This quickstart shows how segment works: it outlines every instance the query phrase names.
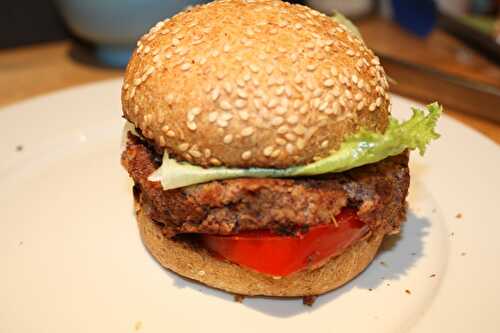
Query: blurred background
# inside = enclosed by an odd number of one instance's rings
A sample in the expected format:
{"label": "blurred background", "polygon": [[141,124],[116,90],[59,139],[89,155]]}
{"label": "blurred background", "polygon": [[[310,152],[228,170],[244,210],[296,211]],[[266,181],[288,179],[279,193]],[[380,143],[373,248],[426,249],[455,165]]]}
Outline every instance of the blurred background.
{"label": "blurred background", "polygon": [[[379,55],[388,74],[392,79],[391,88],[393,92],[425,102],[438,100],[456,112],[457,117],[487,134],[497,135],[500,121],[500,0],[307,0],[299,2],[331,15],[336,9],[352,19],[359,28],[367,44]],[[158,21],[172,15],[186,7],[203,1],[181,0],[3,0],[0,5],[0,106],[31,96],[78,84],[120,76],[137,39]]]}

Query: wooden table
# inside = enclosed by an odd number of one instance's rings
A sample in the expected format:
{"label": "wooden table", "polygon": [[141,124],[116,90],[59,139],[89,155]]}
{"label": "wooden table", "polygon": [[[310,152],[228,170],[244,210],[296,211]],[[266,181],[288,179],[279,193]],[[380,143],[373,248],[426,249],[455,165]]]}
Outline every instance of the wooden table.
{"label": "wooden table", "polygon": [[[28,98],[72,86],[121,76],[122,72],[118,70],[100,67],[85,58],[85,53],[69,42],[59,42],[8,50],[0,51],[0,107]],[[500,124],[447,109],[445,113],[474,128],[500,144]]]}

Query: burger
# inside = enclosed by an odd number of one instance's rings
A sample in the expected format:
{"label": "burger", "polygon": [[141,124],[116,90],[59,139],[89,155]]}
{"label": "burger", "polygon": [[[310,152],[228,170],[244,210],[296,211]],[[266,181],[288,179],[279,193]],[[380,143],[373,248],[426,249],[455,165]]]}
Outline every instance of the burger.
{"label": "burger", "polygon": [[137,220],[143,243],[161,265],[182,276],[234,294],[291,297],[317,296],[341,286],[363,271],[373,259],[386,235],[398,233],[404,220],[409,183],[408,152],[417,148],[423,153],[427,144],[439,135],[433,130],[442,109],[436,102],[423,110],[414,109],[410,119],[401,123],[391,117],[388,81],[379,60],[350,25],[306,7],[275,0],[221,0],[191,8],[159,23],[140,39],[127,67],[122,90],[123,114],[128,123],[127,140],[121,161],[134,183],[133,190]]}

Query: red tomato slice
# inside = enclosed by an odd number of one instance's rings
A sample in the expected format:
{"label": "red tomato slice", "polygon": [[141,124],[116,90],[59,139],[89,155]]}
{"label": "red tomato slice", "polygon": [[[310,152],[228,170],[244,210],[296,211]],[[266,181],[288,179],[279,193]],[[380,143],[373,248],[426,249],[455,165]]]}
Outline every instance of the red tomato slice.
{"label": "red tomato slice", "polygon": [[309,267],[313,267],[333,256],[340,254],[343,250],[366,234],[368,227],[357,216],[355,211],[351,209],[344,209],[336,218],[336,224],[327,224],[310,227],[308,232],[294,236],[282,236],[267,230],[243,232],[236,235],[202,235],[201,239],[206,248],[218,255],[232,262],[259,272],[274,276],[285,276]]}

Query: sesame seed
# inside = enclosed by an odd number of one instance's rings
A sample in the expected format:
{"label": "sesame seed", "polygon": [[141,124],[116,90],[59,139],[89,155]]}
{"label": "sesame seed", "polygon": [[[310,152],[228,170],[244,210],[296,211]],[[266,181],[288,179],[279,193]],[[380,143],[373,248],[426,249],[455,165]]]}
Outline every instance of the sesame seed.
{"label": "sesame seed", "polygon": [[351,94],[350,90],[346,89],[344,92],[344,96],[348,99],[352,99],[352,92]]}
{"label": "sesame seed", "polygon": [[314,64],[310,64],[306,66],[306,69],[309,71],[313,71],[315,70],[317,66]]}
{"label": "sesame seed", "polygon": [[232,91],[232,87],[230,83],[226,81],[224,84],[224,89],[229,95]]}
{"label": "sesame seed", "polygon": [[287,118],[287,122],[292,125],[297,124],[298,120],[298,116],[296,115],[292,115]]}
{"label": "sesame seed", "polygon": [[268,147],[264,148],[263,152],[264,156],[269,157],[270,157],[274,149],[274,147],[272,146],[266,146]]}
{"label": "sesame seed", "polygon": [[286,144],[286,150],[290,155],[293,154],[295,148],[294,145],[290,144],[292,143],[287,143],[289,144]]}
{"label": "sesame seed", "polygon": [[362,102],[359,102],[357,106],[357,110],[359,111],[363,109],[365,103],[363,102],[365,101],[360,101]]}
{"label": "sesame seed", "polygon": [[298,23],[297,23],[294,25],[295,29],[299,30],[303,27],[302,24]]}
{"label": "sesame seed", "polygon": [[364,83],[365,82],[361,79],[360,79],[357,85],[357,86],[359,89],[363,89]]}
{"label": "sesame seed", "polygon": [[259,71],[259,66],[255,65],[256,64],[251,64],[249,67],[252,72],[254,73],[258,73]]}
{"label": "sesame seed", "polygon": [[332,94],[336,97],[340,96],[340,88],[337,86],[336,85],[332,91]]}
{"label": "sesame seed", "polygon": [[245,81],[242,80],[244,79],[239,78],[237,79],[236,80],[236,85],[241,88],[245,87]]}
{"label": "sesame seed", "polygon": [[190,69],[191,68],[191,64],[186,62],[187,63],[183,63],[180,68],[182,71],[186,71]]}
{"label": "sesame seed", "polygon": [[178,145],[178,148],[180,151],[184,151],[183,152],[188,150],[189,146],[189,144],[187,143],[182,143]]}
{"label": "sesame seed", "polygon": [[271,98],[267,104],[268,107],[271,108],[272,108],[278,105],[278,100],[275,98]]}
{"label": "sesame seed", "polygon": [[241,135],[244,137],[250,136],[254,133],[254,129],[251,127],[247,127],[245,128],[241,131]]}
{"label": "sesame seed", "polygon": [[204,155],[206,158],[210,158],[211,154],[211,150],[207,148],[205,149],[204,150]]}
{"label": "sesame seed", "polygon": [[244,160],[247,160],[251,158],[252,152],[248,150],[246,151],[241,154],[241,158]]}
{"label": "sesame seed", "polygon": [[376,108],[376,103],[374,102],[375,103],[371,103],[369,107],[369,111],[374,111]]}
{"label": "sesame seed", "polygon": [[199,107],[195,107],[191,109],[190,111],[194,116],[195,114],[195,116],[200,114],[201,112],[201,108]]}
{"label": "sesame seed", "polygon": [[351,81],[355,84],[357,84],[358,80],[358,78],[354,73],[351,78]]}
{"label": "sesame seed", "polygon": [[180,40],[179,39],[174,37],[172,40],[172,44],[175,46],[177,46],[180,42]]}
{"label": "sesame seed", "polygon": [[328,106],[328,101],[324,101],[326,102],[321,103],[318,108],[320,112],[321,111],[325,111]]}
{"label": "sesame seed", "polygon": [[246,100],[241,99],[237,99],[234,104],[237,109],[241,109],[245,107],[247,103]]}
{"label": "sesame seed", "polygon": [[276,149],[276,151],[275,149],[271,155],[271,157],[275,158],[279,156],[281,154],[281,150],[280,149]]}
{"label": "sesame seed", "polygon": [[166,52],[165,55],[166,60],[167,59],[171,59],[172,55],[172,53],[170,52]]}
{"label": "sesame seed", "polygon": [[210,122],[212,123],[216,121],[218,114],[217,112],[210,112],[208,116],[209,123]]}
{"label": "sesame seed", "polygon": [[284,119],[283,118],[278,116],[279,117],[274,117],[271,121],[271,125],[274,126],[280,126],[284,121]]}
{"label": "sesame seed", "polygon": [[376,100],[376,106],[379,107],[381,106],[382,102],[382,98],[380,97],[379,96]]}
{"label": "sesame seed", "polygon": [[224,120],[228,121],[232,119],[233,117],[231,113],[225,112],[223,113],[222,113],[220,117]]}
{"label": "sesame seed", "polygon": [[315,46],[314,43],[310,42],[307,42],[304,46],[306,47],[304,48],[313,49],[314,49]]}
{"label": "sesame seed", "polygon": [[355,53],[352,49],[348,49],[346,52],[346,54],[350,56],[354,56],[355,54]]}
{"label": "sesame seed", "polygon": [[133,81],[133,85],[136,86],[140,85],[142,82],[143,81],[139,78],[135,78]]}
{"label": "sesame seed", "polygon": [[249,73],[246,73],[245,75],[244,73],[243,80],[248,82],[249,80],[250,82],[251,76]]}
{"label": "sesame seed", "polygon": [[184,56],[188,51],[188,49],[184,47],[182,47],[178,48],[175,52],[177,54],[181,56]]}
{"label": "sesame seed", "polygon": [[189,155],[190,153],[193,157],[197,158],[200,158],[202,155],[200,151],[192,149],[192,150],[189,151]]}
{"label": "sesame seed", "polygon": [[218,80],[222,80],[223,79],[225,75],[224,72],[220,71],[216,73],[216,76]]}
{"label": "sesame seed", "polygon": [[304,104],[300,107],[299,112],[300,114],[304,114],[307,113],[308,109],[308,105],[306,104]]}
{"label": "sesame seed", "polygon": [[278,106],[277,108],[276,106],[275,112],[280,115],[282,115],[286,113],[287,112],[287,108],[283,106]]}
{"label": "sesame seed", "polygon": [[227,121],[223,119],[219,118],[218,120],[217,118],[217,124],[219,127],[224,128],[228,126],[228,121]]}
{"label": "sesame seed", "polygon": [[145,54],[149,53],[151,49],[150,46],[145,46],[143,50],[144,51],[144,55]]}
{"label": "sesame seed", "polygon": [[246,99],[248,97],[247,93],[243,90],[241,89],[237,89],[236,94],[237,92],[238,97],[243,98],[241,99]]}
{"label": "sesame seed", "polygon": [[278,96],[282,95],[285,91],[285,87],[284,86],[280,86],[276,88],[275,93]]}
{"label": "sesame seed", "polygon": [[280,134],[286,134],[284,133],[288,132],[288,126],[284,125],[282,126],[280,126],[277,131]]}
{"label": "sesame seed", "polygon": [[295,53],[294,53],[290,55],[290,58],[294,64],[298,59],[298,55]]}
{"label": "sesame seed", "polygon": [[222,163],[216,158],[211,158],[209,162],[213,165],[216,166],[220,166]]}
{"label": "sesame seed", "polygon": [[285,134],[285,138],[290,141],[295,141],[296,139],[296,135],[292,133],[289,132]]}
{"label": "sesame seed", "polygon": [[233,139],[233,135],[231,134],[227,134],[229,135],[224,136],[223,140],[224,144],[229,144],[231,143]]}
{"label": "sesame seed", "polygon": [[334,86],[335,82],[333,79],[328,79],[323,82],[323,83],[325,87],[330,87]]}
{"label": "sesame seed", "polygon": [[190,130],[195,131],[197,129],[197,125],[193,122],[189,121],[191,122],[187,122],[187,126]]}
{"label": "sesame seed", "polygon": [[322,148],[326,148],[327,147],[329,142],[327,141],[329,140],[325,140],[321,143],[320,147]]}
{"label": "sesame seed", "polygon": [[166,134],[167,134],[167,136],[171,138],[175,137],[175,132],[173,130],[169,130]]}
{"label": "sesame seed", "polygon": [[249,115],[247,111],[243,111],[239,112],[239,115],[241,119],[245,121],[249,119]]}
{"label": "sesame seed", "polygon": [[355,96],[355,100],[358,101],[360,101],[361,100],[363,96],[361,92],[358,92]]}
{"label": "sesame seed", "polygon": [[216,101],[218,98],[220,94],[220,92],[219,88],[216,87],[213,91],[212,89],[211,97],[212,101]]}
{"label": "sesame seed", "polygon": [[377,65],[375,66],[380,65],[380,61],[378,57],[374,57],[371,61],[371,64],[375,65]]}
{"label": "sesame seed", "polygon": [[225,44],[223,48],[223,51],[227,53],[228,52],[230,51],[230,45],[229,44]]}
{"label": "sesame seed", "polygon": [[286,145],[287,141],[282,138],[276,138],[275,141],[277,144],[282,146]]}

